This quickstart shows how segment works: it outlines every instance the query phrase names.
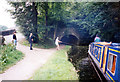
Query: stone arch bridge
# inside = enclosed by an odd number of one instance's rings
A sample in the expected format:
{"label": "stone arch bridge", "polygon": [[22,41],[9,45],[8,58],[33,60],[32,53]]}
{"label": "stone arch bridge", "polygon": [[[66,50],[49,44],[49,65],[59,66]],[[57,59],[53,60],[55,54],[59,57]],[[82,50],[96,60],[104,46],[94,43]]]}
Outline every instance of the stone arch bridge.
{"label": "stone arch bridge", "polygon": [[76,28],[70,27],[68,28],[66,28],[60,29],[58,33],[57,34],[58,38],[59,36],[59,41],[60,39],[63,43],[68,44],[79,44],[79,36],[80,38],[78,30],[74,29]]}

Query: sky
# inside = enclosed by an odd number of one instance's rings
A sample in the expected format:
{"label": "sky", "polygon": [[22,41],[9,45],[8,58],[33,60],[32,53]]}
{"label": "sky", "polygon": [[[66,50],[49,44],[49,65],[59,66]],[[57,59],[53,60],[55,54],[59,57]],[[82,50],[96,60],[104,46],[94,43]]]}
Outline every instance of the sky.
{"label": "sky", "polygon": [[8,4],[6,0],[0,0],[0,25],[3,25],[9,27],[7,28],[11,28],[15,27],[15,19],[12,19],[12,18],[9,12],[6,11],[13,8]]}

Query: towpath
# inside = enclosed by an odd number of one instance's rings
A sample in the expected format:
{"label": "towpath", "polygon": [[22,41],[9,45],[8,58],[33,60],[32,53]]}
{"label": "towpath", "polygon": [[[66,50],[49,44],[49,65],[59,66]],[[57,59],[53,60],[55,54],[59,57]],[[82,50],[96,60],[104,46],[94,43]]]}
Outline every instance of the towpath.
{"label": "towpath", "polygon": [[[24,59],[23,59],[20,61],[15,65],[11,67],[7,70],[4,72],[6,73],[0,74],[0,81],[1,82],[1,80],[26,80],[30,78],[33,74],[39,67],[44,66],[42,65],[46,63],[46,62],[56,50],[55,48],[49,49],[43,49],[33,48],[33,50],[29,50],[29,47],[22,45],[18,43],[17,47],[17,51],[18,50],[24,53],[25,55]],[[63,47],[62,45],[61,49]]]}

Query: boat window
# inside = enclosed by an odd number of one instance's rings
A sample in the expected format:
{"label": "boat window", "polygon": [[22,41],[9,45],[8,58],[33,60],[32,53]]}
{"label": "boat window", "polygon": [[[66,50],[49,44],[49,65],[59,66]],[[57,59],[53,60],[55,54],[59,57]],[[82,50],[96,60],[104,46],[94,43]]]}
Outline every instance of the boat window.
{"label": "boat window", "polygon": [[98,54],[98,58],[99,60],[100,53],[100,49],[99,47]]}
{"label": "boat window", "polygon": [[114,74],[115,73],[116,61],[116,56],[110,53],[109,55],[108,62],[108,69]]}

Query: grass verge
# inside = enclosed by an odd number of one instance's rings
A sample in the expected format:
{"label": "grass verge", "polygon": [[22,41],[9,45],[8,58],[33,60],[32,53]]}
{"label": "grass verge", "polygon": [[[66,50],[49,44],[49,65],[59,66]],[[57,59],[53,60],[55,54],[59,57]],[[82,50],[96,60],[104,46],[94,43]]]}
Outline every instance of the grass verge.
{"label": "grass verge", "polygon": [[31,79],[36,80],[78,80],[78,76],[73,66],[68,60],[68,58],[66,52],[69,50],[70,46],[67,46],[63,49],[58,51],[51,57],[47,63],[42,66],[44,67],[39,68],[34,74],[32,78],[31,76]]}
{"label": "grass verge", "polygon": [[24,54],[21,52],[17,50],[15,50],[13,45],[11,44],[7,44],[9,45],[1,46],[0,47],[0,73],[2,73],[9,68],[15,64],[19,61],[24,57]]}
{"label": "grass verge", "polygon": [[[51,48],[55,48],[55,46],[53,42],[48,42],[50,41],[46,42],[33,43],[33,47],[38,48],[47,49]],[[23,39],[20,41],[19,40],[20,44],[27,46],[30,46],[29,42],[27,40]]]}

